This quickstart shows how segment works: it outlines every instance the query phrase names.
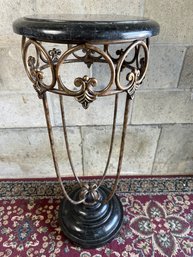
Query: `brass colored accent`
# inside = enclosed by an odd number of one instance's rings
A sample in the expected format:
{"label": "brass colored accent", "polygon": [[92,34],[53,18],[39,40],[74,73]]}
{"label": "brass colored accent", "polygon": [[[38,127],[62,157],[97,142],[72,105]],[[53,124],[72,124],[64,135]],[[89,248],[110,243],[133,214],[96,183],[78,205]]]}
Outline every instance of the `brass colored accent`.
{"label": "brass colored accent", "polygon": [[[117,58],[113,58],[109,51],[109,47],[106,43],[104,46],[104,50],[102,50],[98,47],[90,44],[72,45],[68,45],[68,49],[63,53],[58,49],[54,48],[48,51],[44,48],[42,44],[32,39],[27,39],[24,37],[22,41],[22,49],[24,66],[28,76],[33,83],[35,89],[38,93],[39,97],[42,97],[43,93],[47,91],[55,93],[74,97],[82,104],[83,108],[88,108],[89,104],[96,99],[96,97],[106,96],[120,93],[124,91],[127,91],[131,97],[132,97],[144,78],[147,70],[149,55],[149,40],[145,41],[138,41],[130,42],[129,46],[125,49],[116,50]],[[64,84],[62,79],[63,75],[60,71],[61,66],[67,63],[75,63],[77,62],[84,62],[89,67],[91,67],[93,63],[104,63],[108,64],[110,71],[110,79],[107,85],[106,85],[101,89],[97,91],[94,88],[97,83],[98,78],[89,78],[88,74],[81,78],[75,78],[74,81],[75,86],[81,88],[78,90],[71,90]],[[49,85],[44,83],[44,74],[43,70],[49,68],[51,71],[52,77]],[[122,85],[120,81],[120,76],[123,69],[129,69],[126,78],[126,85]],[[27,57],[28,48],[32,45],[36,48],[36,57],[32,56]],[[126,61],[127,56],[133,51],[134,49],[134,56],[128,61]],[[77,52],[81,50],[84,55],[80,56]],[[140,57],[141,48],[143,52],[143,57]],[[112,89],[113,85],[115,85],[117,89]],[[40,65],[40,61],[42,61],[43,65]],[[74,58],[70,59],[71,54]],[[59,88],[56,85],[58,82]]]}
{"label": "brass colored accent", "polygon": [[[69,49],[65,52],[62,55],[59,59],[59,60],[56,66],[56,75],[59,86],[60,84],[60,89],[64,91],[65,94],[76,97],[76,98],[81,96],[83,92],[83,88],[81,86],[80,90],[76,90],[74,91],[67,88],[62,81],[62,76],[60,73],[60,68],[62,64],[65,64],[66,60],[68,63],[67,59],[70,55],[80,50],[86,50],[84,49],[92,50],[92,52],[95,52],[102,56],[101,58],[105,59],[104,60],[109,66],[111,72],[111,76],[108,85],[106,85],[103,89],[96,91],[98,90],[91,92],[96,96],[101,96],[110,89],[113,84],[115,80],[115,68],[113,63],[109,56],[103,51],[99,48],[95,46],[88,44],[84,44],[82,45],[78,45],[73,47]],[[88,88],[83,86],[84,83],[82,83],[82,85],[84,88],[84,90],[88,90],[86,89]],[[73,61],[74,60],[70,61],[73,62]],[[76,82],[76,77],[75,80]]]}
{"label": "brass colored accent", "polygon": [[[89,69],[93,63],[96,62],[101,61],[99,60],[103,57],[101,55],[97,56],[98,57],[94,56],[95,52],[93,49],[84,48],[83,50],[82,48],[82,53],[84,53],[84,55],[82,56],[77,55],[79,54],[75,54],[75,52],[73,52],[73,56],[77,58],[79,61],[84,62],[87,66]],[[69,44],[68,47],[69,49],[73,47],[74,46]]]}
{"label": "brass colored accent", "polygon": [[[25,39],[24,38],[22,41],[22,55],[25,69],[27,74],[29,78],[32,82],[34,87],[37,92],[39,97],[42,98],[44,93],[45,92],[50,90],[55,86],[56,82],[55,69],[51,58],[45,49],[41,45],[41,44],[34,40],[30,39],[27,40],[27,43]],[[46,68],[50,68],[52,76],[52,80],[51,81],[48,85],[44,83],[44,76],[43,71],[42,71],[44,67],[40,66],[39,61],[40,63],[40,53],[45,57],[47,64]],[[30,46],[31,45],[35,46],[36,52],[36,57],[29,56],[27,59],[27,53]]]}
{"label": "brass colored accent", "polygon": [[33,87],[34,85],[34,88],[38,94],[40,99],[41,97],[42,99],[42,94],[43,94],[45,90],[43,90],[43,88],[41,86],[42,81],[44,77],[43,76],[43,72],[35,68],[36,59],[34,57],[30,56],[28,58],[28,65],[30,69],[30,73],[32,77],[35,81]]}
{"label": "brass colored accent", "polygon": [[59,49],[54,48],[50,50],[49,50],[48,54],[50,55],[53,62],[57,62],[59,58],[59,57],[61,54],[61,50]]}
{"label": "brass colored accent", "polygon": [[93,102],[96,98],[96,96],[92,88],[97,85],[97,80],[94,78],[90,78],[87,76],[82,77],[84,78],[79,78],[79,77],[75,79],[74,83],[76,87],[81,87],[82,94],[81,91],[77,97],[76,95],[76,99],[77,99],[79,103],[81,103],[84,109],[87,109],[89,105],[89,103]]}
{"label": "brass colored accent", "polygon": [[79,194],[79,198],[81,199],[85,199],[87,198],[88,200],[88,197],[90,201],[84,201],[84,204],[89,205],[95,204],[97,202],[95,201],[100,201],[100,195],[98,191],[96,190],[98,189],[97,184],[87,183],[82,185],[82,188]]}
{"label": "brass colored accent", "polygon": [[[148,49],[146,44],[142,41],[136,41],[127,48],[123,53],[119,59],[118,62],[116,69],[116,84],[119,89],[125,91],[125,89],[132,98],[136,90],[142,82],[145,76],[147,69],[149,56],[148,53]],[[123,68],[124,68],[127,67],[131,70],[127,75],[126,80],[129,82],[125,85],[127,86],[122,86],[120,82],[120,74]],[[127,62],[125,62],[125,60],[128,55],[132,50],[133,49],[135,49],[135,57],[133,61],[134,62],[135,61],[136,62],[136,66],[131,66],[130,62],[129,64],[129,68]],[[139,52],[141,48],[143,48],[144,54],[144,58],[139,59]]]}
{"label": "brass colored accent", "polygon": [[[113,57],[110,52],[108,42],[104,42],[103,50],[95,45],[88,43],[77,45],[68,45],[68,49],[62,53],[60,49],[53,48],[48,51],[43,47],[42,43],[22,37],[22,55],[25,69],[27,74],[40,98],[42,98],[43,102],[49,137],[52,155],[56,174],[65,197],[73,204],[78,204],[83,203],[90,206],[100,200],[100,195],[98,189],[103,183],[109,167],[113,146],[115,134],[119,93],[126,92],[126,98],[122,134],[116,178],[111,192],[103,202],[107,202],[112,198],[116,190],[121,171],[124,151],[125,139],[129,113],[129,103],[134,96],[135,92],[142,82],[145,76],[147,69],[149,57],[149,39],[130,42],[127,48],[118,50],[116,52],[117,57]],[[90,103],[98,99],[96,98],[110,95],[115,95],[113,122],[110,146],[106,164],[101,181],[97,184],[82,184],[76,173],[73,163],[69,146],[65,117],[64,96],[70,96],[75,98],[86,110]],[[47,98],[47,92],[58,94],[59,98],[60,108],[64,137],[68,157],[72,172],[78,183],[81,188],[79,195],[79,200],[75,201],[71,199],[66,190],[63,183],[60,172],[56,153],[54,137]],[[70,90],[68,86],[63,83],[63,77],[66,75],[61,73],[61,66],[70,63],[76,63],[78,62],[84,63],[87,67],[91,68],[94,63],[104,63],[108,65],[110,71],[109,82],[101,88],[97,90],[98,78],[90,77],[86,74],[82,77],[74,77],[74,88]],[[50,83],[45,83],[44,69],[50,69],[51,73]],[[28,55],[29,48],[33,46],[37,56]],[[127,74],[125,78],[125,84],[121,79],[122,70],[127,70]]]}

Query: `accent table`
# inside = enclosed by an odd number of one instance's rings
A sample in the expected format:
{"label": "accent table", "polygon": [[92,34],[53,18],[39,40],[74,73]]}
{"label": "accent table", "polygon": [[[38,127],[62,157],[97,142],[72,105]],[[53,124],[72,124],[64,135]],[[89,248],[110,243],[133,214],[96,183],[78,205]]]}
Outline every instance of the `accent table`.
{"label": "accent table", "polygon": [[[147,69],[149,57],[149,39],[159,33],[159,26],[157,22],[146,18],[122,16],[96,15],[36,15],[19,18],[13,24],[13,29],[15,33],[22,35],[22,56],[25,69],[28,76],[32,83],[39,97],[43,102],[53,160],[56,173],[62,190],[64,194],[64,199],[62,200],[59,212],[59,220],[64,234],[72,241],[76,244],[84,248],[94,248],[99,247],[111,241],[117,234],[121,227],[123,216],[123,210],[121,202],[115,193],[120,176],[123,158],[126,130],[128,121],[129,103],[133,98],[136,90],[142,82],[145,76]],[[104,97],[110,95],[114,95],[114,113],[110,146],[106,166],[103,175],[98,183],[92,181],[86,184],[81,181],[76,174],[71,155],[66,127],[64,102],[63,100],[64,96],[69,96],[75,98],[85,110],[99,97]],[[61,118],[67,152],[70,164],[73,174],[77,181],[77,185],[72,192],[68,194],[61,177],[55,145],[53,129],[51,123],[49,104],[47,98],[47,92],[58,94],[61,114]],[[125,107],[121,140],[120,151],[115,181],[111,189],[107,189],[103,184],[109,166],[114,140],[116,124],[118,102],[120,93],[125,93]],[[84,63],[90,70],[95,63],[107,64],[110,71],[109,81],[98,88],[98,79],[87,74],[82,77],[76,77],[76,70],[74,70],[74,85],[70,87],[64,83],[64,74],[61,70],[69,63]],[[63,52],[59,49],[52,47],[48,50],[45,46],[45,41],[54,44],[65,44],[68,49]],[[115,54],[109,49],[112,44],[122,44],[121,49],[117,50]],[[46,70],[50,71],[51,76],[46,76]],[[30,54],[31,48],[33,48],[35,54]],[[120,77],[126,71],[124,80]]]}

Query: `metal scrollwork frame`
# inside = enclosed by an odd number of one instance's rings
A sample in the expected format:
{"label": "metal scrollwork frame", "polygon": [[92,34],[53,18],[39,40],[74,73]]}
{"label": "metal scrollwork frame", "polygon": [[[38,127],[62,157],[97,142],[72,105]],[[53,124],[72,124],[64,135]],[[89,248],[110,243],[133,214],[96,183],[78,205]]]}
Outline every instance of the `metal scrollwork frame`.
{"label": "metal scrollwork frame", "polygon": [[[116,190],[121,170],[122,165],[125,141],[126,131],[128,121],[129,109],[129,104],[137,89],[144,79],[147,69],[149,57],[149,39],[142,40],[128,41],[128,46],[124,49],[116,50],[117,57],[113,57],[110,52],[108,44],[103,44],[103,50],[94,44],[89,43],[74,45],[68,45],[68,49],[64,52],[59,49],[54,48],[47,51],[41,42],[29,38],[23,37],[22,42],[22,56],[25,69],[28,76],[32,82],[34,88],[43,102],[48,131],[53,159],[56,173],[65,197],[73,204],[93,204],[97,201],[100,201],[100,196],[97,189],[102,185],[108,170],[112,152],[114,140],[116,124],[118,100],[119,93],[125,92],[126,96],[122,135],[120,149],[116,178],[111,192],[104,202],[108,202],[113,196]],[[76,174],[72,160],[68,140],[66,126],[63,97],[64,95],[74,97],[86,110],[89,105],[99,97],[111,95],[115,95],[114,112],[111,139],[107,161],[102,178],[98,184],[85,184],[80,181]],[[59,169],[58,161],[56,153],[55,144],[49,109],[46,92],[54,93],[59,95],[60,108],[65,142],[68,156],[71,168],[74,175],[81,188],[81,192],[79,196],[79,201],[75,201],[69,197],[64,186]],[[89,68],[95,63],[104,63],[108,65],[110,71],[109,82],[97,91],[96,86],[98,82],[97,78],[90,77],[86,74],[82,77],[74,77],[74,90],[68,88],[63,81],[63,75],[60,68],[67,63],[82,62]],[[44,81],[44,69],[50,69],[51,75],[50,84]],[[125,80],[125,85],[121,81],[121,74],[124,69],[128,70]],[[31,45],[35,48],[35,56],[27,55]],[[93,201],[92,203],[86,201],[88,194],[92,197]],[[130,61],[127,57],[132,54]]]}

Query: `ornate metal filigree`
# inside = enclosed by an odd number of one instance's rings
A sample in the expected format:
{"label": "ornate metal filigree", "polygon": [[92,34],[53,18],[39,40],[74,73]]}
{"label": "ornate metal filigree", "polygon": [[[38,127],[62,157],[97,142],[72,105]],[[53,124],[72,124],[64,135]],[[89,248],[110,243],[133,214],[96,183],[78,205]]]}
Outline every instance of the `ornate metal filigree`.
{"label": "ornate metal filigree", "polygon": [[49,54],[51,58],[54,63],[58,61],[59,59],[60,54],[61,56],[61,50],[59,49],[54,48],[50,50],[49,49],[48,54]]}
{"label": "ornate metal filigree", "polygon": [[[68,60],[69,56],[74,55],[81,50],[81,51],[86,50],[93,53],[95,52],[96,54],[100,55],[100,59],[104,61],[104,62],[108,64],[110,72],[110,76],[109,83],[99,90],[94,90],[96,89],[92,88],[92,93],[89,89],[89,95],[87,95],[87,98],[93,96],[94,94],[95,98],[91,97],[92,102],[97,96],[101,96],[110,89],[110,88],[113,84],[115,80],[115,68],[113,63],[110,57],[103,51],[97,47],[89,44],[85,44],[83,45],[78,45],[71,48],[62,54],[57,64],[56,65],[56,74],[61,94],[63,90],[63,92],[68,95],[74,96],[77,99],[81,99],[83,96],[83,88],[86,92],[85,93],[86,95],[88,91],[86,87],[81,87],[80,90],[71,90],[67,87],[63,81],[63,75],[61,72],[61,66],[67,62],[68,62]],[[88,77],[90,76],[85,75]],[[88,88],[91,89],[91,87]]]}
{"label": "ornate metal filigree", "polygon": [[116,53],[117,57],[116,58],[112,56],[112,55],[109,50],[109,45],[104,45],[104,50],[113,61],[114,63],[118,63],[117,62],[122,54],[124,53],[124,50],[122,48],[117,50],[116,49]]}
{"label": "ornate metal filigree", "polygon": [[[89,203],[94,203],[100,199],[100,195],[97,189],[97,184],[89,183],[84,183],[82,186],[81,190],[79,194],[79,198],[82,199],[86,199],[86,198],[90,200]],[[84,202],[85,204],[87,203],[85,202]]]}
{"label": "ornate metal filigree", "polygon": [[[118,61],[116,69],[116,84],[119,89],[123,91],[127,91],[131,98],[133,97],[136,90],[142,82],[146,74],[148,63],[148,59],[149,57],[148,52],[148,48],[145,42],[141,41],[136,41],[127,48],[126,49]],[[129,71],[126,76],[126,81],[129,81],[125,84],[127,85],[122,85],[120,81],[120,75],[123,68],[128,68]],[[131,63],[126,62],[126,59],[128,55],[134,48],[135,50],[135,55]],[[141,48],[142,48],[144,53],[144,57],[139,58],[139,53]]]}
{"label": "ornate metal filigree", "polygon": [[[101,55],[97,56],[95,56],[96,52],[94,49],[83,48],[82,50],[83,56],[81,56],[77,54],[74,52],[73,51],[73,56],[79,60],[79,61],[84,62],[87,66],[89,69],[93,63],[96,62],[100,61],[102,57]],[[69,45],[69,50],[72,46],[73,45]]]}
{"label": "ornate metal filigree", "polygon": [[[22,55],[25,69],[28,76],[31,81],[32,81],[34,88],[38,94],[39,98],[42,98],[44,92],[51,90],[55,85],[56,83],[55,69],[51,58],[47,52],[41,44],[33,40],[29,39],[26,43],[24,39],[22,42]],[[51,72],[51,79],[50,84],[45,83],[44,80],[44,76],[43,69],[46,69],[44,68],[49,68]],[[35,47],[36,53],[36,57],[32,56],[27,57],[28,50],[31,45]],[[41,56],[43,56],[46,61],[46,66],[44,65],[41,66],[40,63]]]}
{"label": "ornate metal filigree", "polygon": [[43,72],[39,70],[39,69],[35,67],[36,59],[34,57],[30,56],[28,58],[28,67],[29,65],[31,75],[34,80],[34,82],[33,86],[36,91],[38,94],[39,98],[42,98],[43,93],[47,90],[41,86],[43,78]]}
{"label": "ornate metal filigree", "polygon": [[81,90],[79,94],[75,97],[78,101],[80,103],[81,103],[84,109],[87,109],[89,105],[89,103],[93,102],[96,98],[95,92],[93,91],[93,87],[97,85],[97,80],[94,78],[90,78],[87,76],[85,76],[82,78],[79,77],[75,79],[74,83],[76,87],[81,87]]}
{"label": "ornate metal filigree", "polygon": [[[108,45],[104,45],[104,50],[92,44],[72,45],[68,45],[68,50],[62,53],[61,50],[54,48],[48,51],[37,41],[30,39],[23,42],[23,57],[24,63],[28,76],[32,81],[35,89],[38,93],[40,98],[44,92],[47,91],[63,95],[74,96],[77,101],[86,109],[92,101],[93,102],[98,97],[121,93],[121,92],[125,91],[129,94],[131,98],[134,96],[136,90],[144,79],[147,69],[149,55],[148,54],[148,42],[142,41],[132,41],[126,49],[120,48],[122,49],[116,51],[117,58],[113,57],[109,50]],[[107,63],[110,71],[108,83],[98,90],[96,86],[98,78],[89,78],[88,73],[82,78],[76,78],[75,76],[74,84],[78,89],[69,89],[70,87],[63,82],[66,74],[62,71],[61,73],[61,67],[67,63],[73,63],[77,62],[84,62],[89,68],[95,63]],[[48,68],[51,70],[51,80],[50,84],[44,83],[44,69]],[[30,45],[34,46],[37,53],[36,57],[30,56],[27,58],[28,49]],[[128,71],[124,79],[124,84],[121,79],[122,70],[127,70]],[[84,53],[81,57],[80,52]]]}

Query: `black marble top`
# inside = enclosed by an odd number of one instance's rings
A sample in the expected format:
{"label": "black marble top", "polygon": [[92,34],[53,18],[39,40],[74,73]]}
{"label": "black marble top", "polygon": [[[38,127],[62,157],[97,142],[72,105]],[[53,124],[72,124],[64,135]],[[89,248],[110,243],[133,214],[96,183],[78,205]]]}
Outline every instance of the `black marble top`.
{"label": "black marble top", "polygon": [[142,39],[154,36],[159,33],[159,24],[153,20],[147,18],[137,17],[109,15],[35,15],[20,18],[16,20],[13,24],[13,29],[15,33],[31,38],[41,41],[55,42],[60,43],[72,43],[94,42],[98,43],[103,42],[123,42],[129,40]]}

